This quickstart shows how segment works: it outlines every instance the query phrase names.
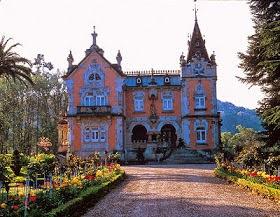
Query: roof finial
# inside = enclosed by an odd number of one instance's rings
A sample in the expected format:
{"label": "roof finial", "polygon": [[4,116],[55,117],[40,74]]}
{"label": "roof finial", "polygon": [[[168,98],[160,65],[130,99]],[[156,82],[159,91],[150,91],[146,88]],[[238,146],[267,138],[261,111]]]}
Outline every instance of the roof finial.
{"label": "roof finial", "polygon": [[122,57],[119,49],[116,57],[116,58],[118,65],[121,66]]}
{"label": "roof finial", "polygon": [[95,31],[95,26],[93,26],[94,32],[91,34],[93,38],[93,45],[96,46],[96,39],[98,35]]}
{"label": "roof finial", "polygon": [[198,0],[194,0],[194,7],[195,17],[195,21],[197,21],[197,13],[198,9],[196,7],[196,1]]}
{"label": "roof finial", "polygon": [[70,52],[67,58],[68,64],[68,71],[71,70],[71,69],[73,65],[74,60],[71,50],[70,51]]}

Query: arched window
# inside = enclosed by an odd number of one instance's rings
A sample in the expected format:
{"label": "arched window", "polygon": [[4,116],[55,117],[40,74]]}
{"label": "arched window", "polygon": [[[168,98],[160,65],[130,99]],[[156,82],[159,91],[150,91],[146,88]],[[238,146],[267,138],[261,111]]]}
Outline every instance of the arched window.
{"label": "arched window", "polygon": [[90,129],[88,128],[86,128],[84,134],[84,141],[86,142],[90,142],[91,138],[90,137]]}
{"label": "arched window", "polygon": [[206,143],[206,138],[207,132],[205,128],[206,127],[200,126],[202,127],[197,127],[196,130],[196,141],[198,144],[205,143]]}
{"label": "arched window", "polygon": [[97,73],[94,73],[90,74],[88,78],[90,82],[91,81],[96,80],[101,80],[101,78],[99,74]]}

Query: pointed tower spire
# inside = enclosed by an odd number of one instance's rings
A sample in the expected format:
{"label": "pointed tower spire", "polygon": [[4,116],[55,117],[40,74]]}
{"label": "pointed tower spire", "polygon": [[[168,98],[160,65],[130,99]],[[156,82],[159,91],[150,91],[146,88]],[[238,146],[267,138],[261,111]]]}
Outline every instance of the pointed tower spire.
{"label": "pointed tower spire", "polygon": [[189,62],[192,58],[196,57],[197,58],[203,58],[206,60],[210,61],[205,45],[205,41],[202,36],[198,23],[197,18],[197,9],[195,4],[195,10],[194,8],[195,14],[195,23],[192,35],[190,41],[188,41],[189,47],[187,58],[187,62]]}

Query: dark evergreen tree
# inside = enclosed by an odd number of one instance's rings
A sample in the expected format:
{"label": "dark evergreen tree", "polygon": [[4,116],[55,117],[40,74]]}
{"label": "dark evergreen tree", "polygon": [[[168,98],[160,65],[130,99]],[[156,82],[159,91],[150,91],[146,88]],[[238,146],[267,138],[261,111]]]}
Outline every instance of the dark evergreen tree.
{"label": "dark evergreen tree", "polygon": [[247,84],[260,86],[266,97],[260,101],[260,107],[256,110],[262,119],[264,128],[266,129],[266,150],[265,150],[268,163],[275,166],[280,164],[280,94],[280,4],[279,0],[250,0],[249,3],[255,25],[255,34],[249,37],[249,45],[246,53],[238,53],[241,60],[240,68],[244,69],[245,77],[239,79]]}

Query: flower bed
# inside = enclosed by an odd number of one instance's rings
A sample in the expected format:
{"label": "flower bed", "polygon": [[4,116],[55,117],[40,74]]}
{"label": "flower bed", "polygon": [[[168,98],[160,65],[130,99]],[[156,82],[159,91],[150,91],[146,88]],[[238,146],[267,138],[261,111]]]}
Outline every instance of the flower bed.
{"label": "flower bed", "polygon": [[242,187],[250,189],[253,192],[257,193],[274,200],[277,202],[280,202],[280,180],[278,176],[271,176],[267,174],[264,172],[258,171],[260,172],[241,169],[238,169],[231,166],[226,166],[228,167],[219,167],[214,170],[215,175],[218,177],[225,179]]}
{"label": "flower bed", "polygon": [[[20,169],[17,169],[17,176],[11,168],[15,166],[8,162],[2,165],[3,170],[0,177],[2,188],[0,186],[0,217],[28,216],[32,217],[39,216],[69,216],[73,216],[74,211],[83,210],[85,206],[90,205],[99,198],[115,183],[124,177],[124,172],[119,165],[108,158],[101,158],[97,153],[86,159],[81,159],[77,157],[73,156],[62,165],[51,155],[42,155],[33,156],[28,159],[28,164],[20,166]],[[20,161],[18,161],[17,165],[21,165]]]}

